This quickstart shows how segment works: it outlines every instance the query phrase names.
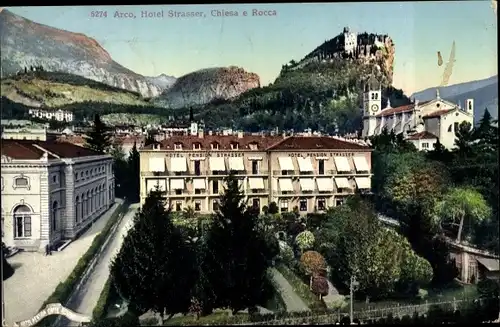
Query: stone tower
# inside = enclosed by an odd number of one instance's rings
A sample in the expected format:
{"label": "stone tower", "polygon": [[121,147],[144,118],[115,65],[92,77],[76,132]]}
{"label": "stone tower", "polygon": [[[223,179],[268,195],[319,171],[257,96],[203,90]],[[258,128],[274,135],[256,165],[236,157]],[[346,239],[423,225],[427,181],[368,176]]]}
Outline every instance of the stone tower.
{"label": "stone tower", "polygon": [[375,134],[376,120],[377,120],[376,116],[381,110],[381,85],[379,81],[372,75],[365,84],[363,96],[363,128],[362,137],[369,137]]}

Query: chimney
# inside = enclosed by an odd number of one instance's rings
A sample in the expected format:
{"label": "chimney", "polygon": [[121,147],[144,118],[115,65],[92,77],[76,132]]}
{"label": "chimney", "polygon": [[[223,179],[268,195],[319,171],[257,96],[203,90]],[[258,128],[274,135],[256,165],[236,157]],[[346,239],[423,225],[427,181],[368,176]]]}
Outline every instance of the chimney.
{"label": "chimney", "polygon": [[213,134],[212,130],[210,130],[209,133],[210,136],[214,135]]}
{"label": "chimney", "polygon": [[204,133],[203,129],[199,129],[198,132],[198,138],[204,138]]}
{"label": "chimney", "polygon": [[238,131],[237,136],[239,139],[243,138],[244,134],[243,131]]}
{"label": "chimney", "polygon": [[286,138],[286,133],[284,130],[282,133],[282,137],[285,138]]}

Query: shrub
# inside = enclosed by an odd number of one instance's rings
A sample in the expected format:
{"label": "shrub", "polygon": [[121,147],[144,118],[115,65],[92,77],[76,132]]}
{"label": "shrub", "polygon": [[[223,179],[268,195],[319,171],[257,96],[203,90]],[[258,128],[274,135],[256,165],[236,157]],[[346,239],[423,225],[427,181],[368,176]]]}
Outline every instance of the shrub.
{"label": "shrub", "polygon": [[316,276],[312,277],[312,292],[315,294],[324,296],[328,295],[329,287],[327,280],[324,277],[320,276]]}
{"label": "shrub", "polygon": [[279,242],[278,240],[280,251],[280,255],[282,260],[287,264],[294,261],[294,254],[292,248],[284,241],[280,240]]}
{"label": "shrub", "polygon": [[[94,239],[91,245],[87,251],[79,260],[68,278],[63,282],[59,283],[55,290],[42,305],[39,311],[43,309],[47,304],[54,303],[60,303],[65,305],[68,300],[71,293],[75,288],[83,276],[93,258],[95,257],[107,238],[111,229],[117,222],[121,214],[125,212],[129,205],[122,204],[124,205],[119,206],[113,215],[108,221],[102,230]],[[38,326],[53,326],[57,316],[50,316],[45,318],[36,325]]]}
{"label": "shrub", "polygon": [[315,251],[308,251],[303,253],[300,259],[301,268],[306,275],[322,274],[326,269],[327,266],[324,257],[319,253]]}
{"label": "shrub", "polygon": [[315,240],[314,236],[312,232],[306,230],[302,232],[297,235],[295,240],[298,247],[303,251],[311,248],[314,244]]}
{"label": "shrub", "polygon": [[92,313],[92,319],[94,320],[98,320],[104,318],[106,314],[106,311],[110,297],[111,292],[110,292],[112,285],[111,280],[108,276],[108,278],[101,293],[99,298],[97,304]]}
{"label": "shrub", "polygon": [[275,203],[274,201],[270,203],[268,209],[268,213],[274,215],[272,214],[276,214],[279,213],[279,209],[276,203],[276,201]]}

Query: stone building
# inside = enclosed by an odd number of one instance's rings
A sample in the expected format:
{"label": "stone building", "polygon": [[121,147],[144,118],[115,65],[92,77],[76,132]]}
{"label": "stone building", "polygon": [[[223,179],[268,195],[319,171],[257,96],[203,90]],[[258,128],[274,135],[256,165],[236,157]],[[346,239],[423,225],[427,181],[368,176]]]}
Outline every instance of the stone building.
{"label": "stone building", "polygon": [[55,249],[66,240],[75,238],[90,224],[101,216],[114,202],[114,178],[112,168],[112,158],[108,155],[100,155],[92,151],[72,144],[52,141],[26,140],[9,140],[2,140],[1,157],[1,194],[2,240],[6,245],[30,251],[43,250],[48,243]]}
{"label": "stone building", "polygon": [[296,207],[301,214],[325,210],[329,207],[342,204],[345,199],[357,189],[369,191],[371,187],[371,149],[362,145],[325,136],[263,136],[238,134],[234,135],[205,135],[201,130],[197,136],[189,135],[173,137],[140,150],[141,190],[141,203],[143,203],[149,191],[158,186],[166,192],[167,202],[176,212],[190,206],[199,213],[210,213],[217,209],[219,204],[218,199],[224,187],[223,179],[230,171],[234,171],[248,204],[261,209],[274,201],[279,207],[281,212],[291,211]]}

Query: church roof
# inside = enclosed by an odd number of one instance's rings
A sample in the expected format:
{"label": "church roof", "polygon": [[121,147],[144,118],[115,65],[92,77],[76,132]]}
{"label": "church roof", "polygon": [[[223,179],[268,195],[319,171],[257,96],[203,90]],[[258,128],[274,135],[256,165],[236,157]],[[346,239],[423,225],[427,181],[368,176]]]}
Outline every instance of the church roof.
{"label": "church roof", "polygon": [[[394,108],[388,108],[384,109],[379,113],[375,116],[380,117],[387,116],[395,114],[399,114],[405,112],[410,112],[414,110],[415,108],[415,102],[411,104],[405,105]],[[420,102],[419,105],[420,106],[424,105],[434,100],[430,100],[428,101]]]}
{"label": "church roof", "polygon": [[431,139],[437,139],[437,136],[429,132],[425,131],[418,133],[412,135],[408,137],[408,140],[414,140]]}
{"label": "church roof", "polygon": [[445,110],[440,110],[433,112],[430,113],[422,117],[425,118],[436,118],[446,114],[452,111],[454,109],[447,109]]}

